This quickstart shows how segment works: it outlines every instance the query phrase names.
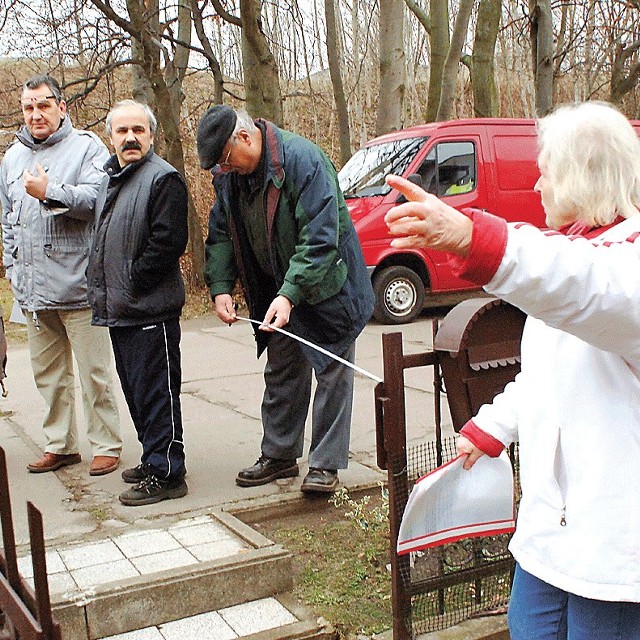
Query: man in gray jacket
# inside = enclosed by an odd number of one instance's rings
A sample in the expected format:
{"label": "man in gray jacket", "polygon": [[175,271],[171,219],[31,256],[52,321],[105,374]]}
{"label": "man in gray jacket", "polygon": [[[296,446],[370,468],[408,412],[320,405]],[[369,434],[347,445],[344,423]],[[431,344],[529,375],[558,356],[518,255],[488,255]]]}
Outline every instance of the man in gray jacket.
{"label": "man in gray jacket", "polygon": [[91,325],[91,311],[87,297],[86,271],[92,237],[95,199],[109,151],[94,133],[73,129],[57,81],[46,74],[28,79],[23,86],[21,105],[25,124],[16,134],[17,140],[6,152],[0,171],[0,201],[2,205],[3,257],[7,278],[11,280],[14,297],[26,316],[28,339],[35,382],[47,405],[43,426],[47,442],[43,456],[26,467],[33,473],[47,472],[80,462],[74,392],[73,353],[77,363],[83,398],[88,434],[93,456],[89,475],[105,475],[118,467],[122,445],[117,407],[113,393],[111,351],[107,332]]}

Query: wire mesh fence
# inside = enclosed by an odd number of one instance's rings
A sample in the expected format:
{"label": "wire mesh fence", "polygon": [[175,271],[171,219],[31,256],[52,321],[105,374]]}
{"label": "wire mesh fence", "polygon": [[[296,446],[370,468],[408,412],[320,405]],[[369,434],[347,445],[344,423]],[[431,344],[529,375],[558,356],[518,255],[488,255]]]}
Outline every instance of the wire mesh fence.
{"label": "wire mesh fence", "polygon": [[[504,613],[508,604],[514,561],[508,550],[510,535],[504,535],[470,538],[411,553],[407,562],[399,563],[399,578],[411,604],[405,623],[414,635],[443,629],[475,616]],[[395,510],[400,520],[410,492],[415,481],[456,456],[455,438],[444,438],[440,444],[436,441],[428,442],[407,449],[405,465],[398,460],[392,462],[390,466],[406,470],[394,476],[395,490],[390,493],[398,498],[390,507]],[[513,447],[511,454],[512,461],[517,470],[517,448]]]}

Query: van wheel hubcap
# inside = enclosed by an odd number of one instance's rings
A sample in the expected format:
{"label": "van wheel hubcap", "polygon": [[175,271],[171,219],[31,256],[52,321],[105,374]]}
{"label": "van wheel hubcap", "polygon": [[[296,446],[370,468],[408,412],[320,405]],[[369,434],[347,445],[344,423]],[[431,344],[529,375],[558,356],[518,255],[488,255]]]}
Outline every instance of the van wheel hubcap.
{"label": "van wheel hubcap", "polygon": [[386,297],[387,306],[392,313],[401,314],[409,312],[413,307],[415,303],[416,295],[415,289],[411,283],[407,281],[397,281],[391,283],[387,289]]}

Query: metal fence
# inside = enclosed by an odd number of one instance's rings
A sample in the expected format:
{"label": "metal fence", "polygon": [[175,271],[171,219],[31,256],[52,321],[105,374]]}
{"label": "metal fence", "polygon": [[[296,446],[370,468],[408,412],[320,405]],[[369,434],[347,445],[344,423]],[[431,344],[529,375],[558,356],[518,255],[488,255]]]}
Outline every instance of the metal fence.
{"label": "metal fence", "polygon": [[[514,562],[507,548],[509,535],[472,538],[400,556],[395,552],[400,524],[411,489],[417,479],[456,456],[455,438],[442,438],[440,407],[443,385],[441,366],[443,358],[460,358],[463,372],[454,373],[459,379],[446,379],[448,396],[456,430],[477,411],[479,405],[491,399],[519,370],[519,341],[525,316],[502,301],[470,301],[458,314],[460,338],[457,348],[445,353],[434,351],[416,354],[404,354],[401,333],[383,334],[384,380],[375,389],[378,465],[388,473],[393,622],[393,640],[412,640],[416,634],[443,629],[475,616],[504,612],[508,603]],[[404,389],[404,370],[416,367],[433,367],[436,439],[408,449],[406,437],[406,411]],[[482,352],[482,367],[477,368],[467,349],[468,344],[475,344],[470,353]],[[517,447],[511,447],[511,458],[517,472]],[[439,325],[434,320],[434,345]],[[470,386],[473,396],[462,397]],[[475,374],[486,372],[484,381]],[[516,472],[516,495],[520,494]]]}
{"label": "metal fence", "polygon": [[0,446],[0,523],[2,528],[3,550],[0,554],[0,640],[62,640],[59,624],[53,618],[51,607],[46,566],[44,536],[42,516],[40,512],[31,502],[27,502],[27,507],[31,553],[34,577],[34,589],[18,573],[16,547],[5,452]]}

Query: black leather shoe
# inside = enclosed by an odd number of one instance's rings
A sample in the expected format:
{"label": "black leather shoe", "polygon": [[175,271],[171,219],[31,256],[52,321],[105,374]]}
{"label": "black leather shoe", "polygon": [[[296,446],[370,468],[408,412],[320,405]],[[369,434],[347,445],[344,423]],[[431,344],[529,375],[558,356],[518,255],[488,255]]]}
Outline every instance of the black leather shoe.
{"label": "black leather shoe", "polygon": [[301,491],[307,493],[331,493],[335,492],[339,482],[337,470],[331,470],[314,468],[310,468],[308,473],[305,477],[301,486]]}
{"label": "black leather shoe", "polygon": [[242,487],[257,486],[266,484],[276,479],[294,477],[299,475],[299,469],[295,459],[290,459],[286,460],[282,459],[270,458],[263,455],[256,462],[253,466],[244,469],[239,472],[236,478],[236,484]]}

